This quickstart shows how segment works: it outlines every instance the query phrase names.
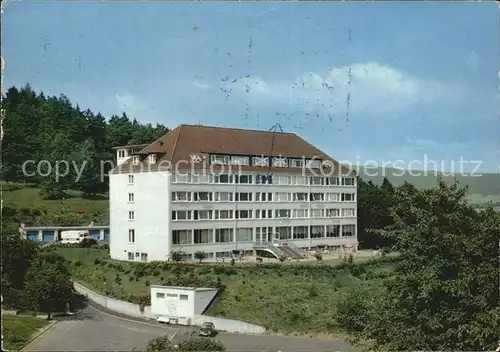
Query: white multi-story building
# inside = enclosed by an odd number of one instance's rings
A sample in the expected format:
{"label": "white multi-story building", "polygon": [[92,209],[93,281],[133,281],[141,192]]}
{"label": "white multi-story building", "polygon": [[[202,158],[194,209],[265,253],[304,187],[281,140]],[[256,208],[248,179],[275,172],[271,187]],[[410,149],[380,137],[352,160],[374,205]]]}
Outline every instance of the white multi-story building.
{"label": "white multi-story building", "polygon": [[167,260],[172,251],[181,250],[191,259],[196,251],[203,251],[211,258],[229,257],[233,251],[265,250],[278,254],[270,245],[277,242],[290,248],[283,253],[296,251],[297,247],[308,249],[327,246],[342,246],[357,247],[357,188],[355,175],[324,153],[293,133],[284,133],[187,125],[181,125],[134,154],[127,151],[137,146],[116,148],[120,163],[110,173],[110,252],[113,259],[141,261]]}

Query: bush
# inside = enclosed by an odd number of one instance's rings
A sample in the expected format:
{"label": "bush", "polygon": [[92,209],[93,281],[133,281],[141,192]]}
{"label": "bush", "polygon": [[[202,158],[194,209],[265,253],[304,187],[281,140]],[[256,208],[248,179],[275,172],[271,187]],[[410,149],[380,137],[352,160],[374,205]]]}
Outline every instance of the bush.
{"label": "bush", "polygon": [[92,238],[85,238],[79,243],[78,247],[83,248],[90,248],[96,246],[97,246],[98,243],[97,240],[96,240]]}
{"label": "bush", "polygon": [[205,252],[201,251],[196,251],[198,252],[194,253],[194,258],[198,260],[199,260],[200,264],[201,262],[201,261],[207,258],[207,254]]}
{"label": "bush", "polygon": [[178,351],[209,351],[224,352],[228,349],[220,342],[212,339],[198,338],[193,338],[182,342],[178,346]]}
{"label": "bush", "polygon": [[147,352],[161,352],[165,351],[166,352],[171,351],[173,350],[173,346],[172,346],[168,335],[164,335],[153,339],[149,341],[144,351]]}
{"label": "bush", "polygon": [[322,256],[322,254],[317,252],[317,253],[314,254],[314,257],[319,261],[323,259]]}
{"label": "bush", "polygon": [[175,262],[179,262],[182,261],[185,254],[183,251],[172,251],[170,257],[171,255],[171,260]]}

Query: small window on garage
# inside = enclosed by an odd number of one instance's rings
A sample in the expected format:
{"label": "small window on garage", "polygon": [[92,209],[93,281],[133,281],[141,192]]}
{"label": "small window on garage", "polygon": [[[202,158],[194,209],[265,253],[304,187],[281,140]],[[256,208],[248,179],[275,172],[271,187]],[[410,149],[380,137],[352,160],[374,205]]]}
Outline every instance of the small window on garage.
{"label": "small window on garage", "polygon": [[181,294],[179,297],[180,300],[188,300],[188,295]]}
{"label": "small window on garage", "polygon": [[167,293],[166,296],[170,298],[176,298],[179,296],[176,294]]}
{"label": "small window on garage", "polygon": [[161,292],[157,292],[156,294],[156,298],[165,298],[165,294]]}

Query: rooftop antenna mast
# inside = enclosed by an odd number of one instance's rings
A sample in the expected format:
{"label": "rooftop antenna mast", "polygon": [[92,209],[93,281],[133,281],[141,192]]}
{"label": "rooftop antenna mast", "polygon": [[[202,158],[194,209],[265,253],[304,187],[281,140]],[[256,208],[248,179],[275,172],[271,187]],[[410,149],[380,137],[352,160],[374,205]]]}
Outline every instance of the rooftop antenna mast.
{"label": "rooftop antenna mast", "polygon": [[257,182],[263,184],[271,184],[272,182],[272,176],[271,170],[273,163],[274,148],[275,148],[276,133],[279,131],[279,133],[284,133],[282,126],[278,123],[274,124],[269,130],[269,132],[272,132],[271,147],[270,153],[268,158],[264,156],[262,156],[262,163],[266,162],[266,159],[268,159],[267,162],[268,168],[267,175],[263,174],[258,174],[257,177]]}

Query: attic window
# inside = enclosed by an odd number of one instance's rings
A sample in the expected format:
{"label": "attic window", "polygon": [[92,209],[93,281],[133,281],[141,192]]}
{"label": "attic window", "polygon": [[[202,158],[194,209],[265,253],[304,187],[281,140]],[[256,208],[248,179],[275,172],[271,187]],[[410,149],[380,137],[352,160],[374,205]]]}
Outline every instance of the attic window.
{"label": "attic window", "polygon": [[138,165],[139,163],[139,157],[137,156],[133,156],[133,163],[134,165]]}
{"label": "attic window", "polygon": [[214,164],[229,164],[229,156],[217,155],[211,155],[211,163]]}
{"label": "attic window", "polygon": [[150,157],[150,164],[155,164],[156,162],[156,154],[151,154]]}

